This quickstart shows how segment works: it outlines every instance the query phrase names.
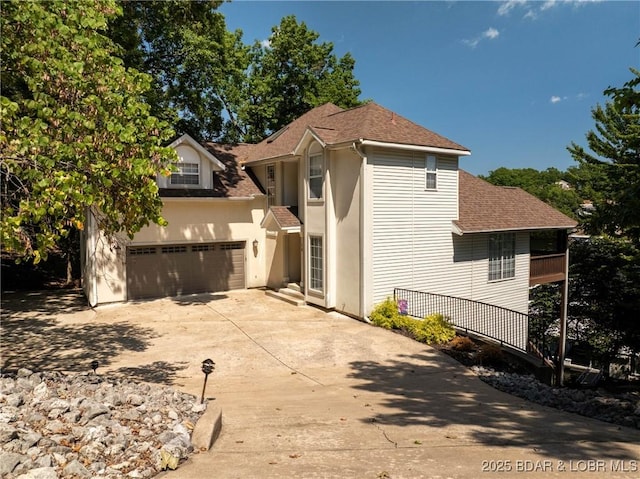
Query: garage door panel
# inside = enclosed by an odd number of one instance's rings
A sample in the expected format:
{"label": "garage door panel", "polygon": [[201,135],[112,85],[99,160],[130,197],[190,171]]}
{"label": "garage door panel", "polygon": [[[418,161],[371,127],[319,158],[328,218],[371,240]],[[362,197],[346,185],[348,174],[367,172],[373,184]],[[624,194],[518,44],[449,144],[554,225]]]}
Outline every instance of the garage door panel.
{"label": "garage door panel", "polygon": [[130,247],[127,256],[127,282],[129,299],[136,299],[196,293],[221,291],[245,288],[244,258],[245,242],[226,243],[206,243],[187,245],[148,246]]}

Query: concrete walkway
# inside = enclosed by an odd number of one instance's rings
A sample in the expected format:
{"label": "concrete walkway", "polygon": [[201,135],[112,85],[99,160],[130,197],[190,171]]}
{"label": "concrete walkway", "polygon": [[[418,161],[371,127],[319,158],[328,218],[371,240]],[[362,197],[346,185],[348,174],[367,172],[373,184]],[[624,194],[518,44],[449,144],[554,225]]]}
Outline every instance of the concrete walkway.
{"label": "concrete walkway", "polygon": [[266,296],[263,291],[251,290],[220,294],[203,295],[89,309],[76,302],[35,296],[21,305],[10,295],[3,296],[2,365],[75,371],[88,370],[91,359],[100,360],[99,374],[121,374],[140,380],[165,383],[200,397],[204,375],[199,368],[203,359],[212,358],[217,366],[207,385],[208,406],[223,409],[223,433],[210,451],[198,454],[175,470],[161,475],[165,479],[192,478],[395,478],[587,477],[640,478],[640,432],[536,405],[493,389],[450,358],[429,347],[393,333],[332,313],[328,314],[311,307],[296,308]]}

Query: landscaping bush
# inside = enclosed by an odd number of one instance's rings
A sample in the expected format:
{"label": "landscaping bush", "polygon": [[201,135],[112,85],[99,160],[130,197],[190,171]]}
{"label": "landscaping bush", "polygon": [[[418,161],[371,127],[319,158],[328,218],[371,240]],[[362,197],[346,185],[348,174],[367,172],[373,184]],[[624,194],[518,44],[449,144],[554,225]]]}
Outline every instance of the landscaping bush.
{"label": "landscaping bush", "polygon": [[397,302],[388,297],[385,301],[377,305],[371,313],[369,318],[374,325],[388,329],[399,329],[398,325],[400,321],[401,316],[399,312]]}
{"label": "landscaping bush", "polygon": [[455,330],[442,314],[437,313],[427,316],[422,320],[412,319],[411,325],[414,338],[421,342],[429,344],[441,344],[450,341],[455,335]]}
{"label": "landscaping bush", "polygon": [[466,352],[470,352],[475,350],[476,346],[475,342],[466,336],[455,336],[450,342],[450,348],[456,351]]}
{"label": "landscaping bush", "polygon": [[505,359],[504,354],[500,346],[496,344],[488,343],[483,345],[479,352],[478,351],[477,360],[480,365],[487,366],[497,366],[503,363]]}
{"label": "landscaping bush", "polygon": [[389,329],[401,330],[407,333],[416,340],[429,344],[437,343],[439,344],[449,342],[455,335],[455,331],[451,325],[442,314],[432,314],[421,320],[405,315],[400,314],[397,302],[387,297],[385,301],[377,305],[372,312],[369,317],[371,321],[374,325]]}

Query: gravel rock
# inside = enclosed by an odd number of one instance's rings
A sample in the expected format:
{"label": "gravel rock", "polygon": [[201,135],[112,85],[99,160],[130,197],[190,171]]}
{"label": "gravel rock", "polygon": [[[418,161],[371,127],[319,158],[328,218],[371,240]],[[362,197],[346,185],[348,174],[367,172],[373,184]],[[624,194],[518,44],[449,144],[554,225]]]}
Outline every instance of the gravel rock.
{"label": "gravel rock", "polygon": [[536,403],[612,423],[624,426],[640,429],[640,407],[636,407],[638,399],[638,393],[629,393],[613,394],[601,389],[589,390],[582,390],[553,387],[540,382],[532,375],[525,375],[496,371],[490,368],[479,366],[472,366],[471,370],[480,377],[483,381],[500,390]]}
{"label": "gravel rock", "polygon": [[193,426],[204,410],[195,396],[181,393],[167,387],[87,374],[69,375],[52,372],[38,373],[21,368],[14,376],[0,375],[0,476],[7,479],[92,478],[149,478],[158,474],[165,465],[159,459],[163,455],[171,458],[173,467],[194,452],[190,437]]}

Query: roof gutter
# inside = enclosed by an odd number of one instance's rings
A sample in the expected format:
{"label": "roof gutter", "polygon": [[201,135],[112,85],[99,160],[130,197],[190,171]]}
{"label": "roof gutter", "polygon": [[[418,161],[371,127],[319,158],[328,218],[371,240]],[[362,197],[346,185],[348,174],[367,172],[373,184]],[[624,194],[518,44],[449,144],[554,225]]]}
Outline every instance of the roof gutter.
{"label": "roof gutter", "polygon": [[390,148],[411,151],[415,151],[438,154],[462,156],[468,156],[472,153],[468,150],[459,150],[455,149],[426,146],[406,144],[384,142],[372,140],[363,140],[365,139],[359,141],[360,145],[383,148]]}
{"label": "roof gutter", "polygon": [[528,231],[551,230],[571,230],[575,229],[575,226],[549,226],[545,227],[539,226],[524,227],[512,228],[508,227],[498,228],[494,228],[471,230],[464,230],[454,223],[452,223],[452,232],[457,235],[461,236],[465,234],[492,233],[500,232],[521,231]]}
{"label": "roof gutter", "polygon": [[281,161],[293,160],[300,156],[295,154],[294,152],[291,152],[280,155],[272,157],[260,159],[256,160],[246,161],[242,163],[242,167],[252,167],[259,166],[276,162]]}

